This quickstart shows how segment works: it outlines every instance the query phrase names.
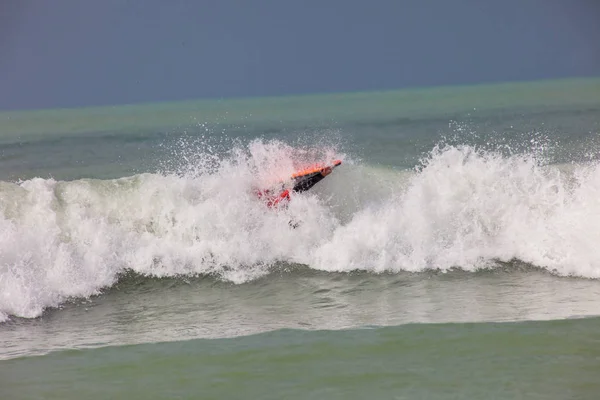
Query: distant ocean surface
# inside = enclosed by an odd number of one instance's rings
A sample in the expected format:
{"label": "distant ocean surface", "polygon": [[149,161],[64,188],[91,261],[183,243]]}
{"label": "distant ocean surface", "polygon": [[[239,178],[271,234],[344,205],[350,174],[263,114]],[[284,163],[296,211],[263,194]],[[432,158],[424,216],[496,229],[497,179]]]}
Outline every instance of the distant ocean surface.
{"label": "distant ocean surface", "polygon": [[[235,99],[58,110],[0,112],[0,399],[186,398],[261,399],[389,399],[598,399],[600,390],[600,78],[270,98]],[[270,211],[255,195],[256,189],[273,187],[303,165],[340,158],[344,163],[309,192],[293,195],[288,208]]]}

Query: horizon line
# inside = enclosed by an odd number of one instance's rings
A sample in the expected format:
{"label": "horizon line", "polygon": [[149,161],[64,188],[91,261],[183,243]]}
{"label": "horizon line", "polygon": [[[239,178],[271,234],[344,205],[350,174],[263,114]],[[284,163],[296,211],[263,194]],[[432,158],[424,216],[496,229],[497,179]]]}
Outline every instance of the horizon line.
{"label": "horizon line", "polygon": [[36,112],[63,111],[67,111],[116,108],[119,107],[133,107],[154,106],[166,104],[178,104],[200,102],[247,101],[262,99],[267,99],[298,98],[305,97],[374,94],[380,93],[420,91],[436,89],[467,88],[472,88],[484,86],[491,87],[505,85],[522,85],[539,83],[569,81],[592,80],[596,80],[600,79],[600,75],[594,76],[579,76],[555,78],[547,78],[530,80],[492,81],[477,83],[459,84],[449,84],[425,86],[414,86],[398,88],[343,91],[315,92],[253,96],[208,97],[186,98],[175,100],[141,101],[139,102],[89,105],[60,107],[12,109],[0,109],[0,114],[8,114]]}

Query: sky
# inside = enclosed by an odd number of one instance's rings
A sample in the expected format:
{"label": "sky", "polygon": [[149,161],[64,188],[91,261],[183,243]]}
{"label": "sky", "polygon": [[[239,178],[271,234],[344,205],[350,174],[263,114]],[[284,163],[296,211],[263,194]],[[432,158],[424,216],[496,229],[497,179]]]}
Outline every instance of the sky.
{"label": "sky", "polygon": [[546,79],[600,75],[600,1],[596,0],[404,0],[188,0],[0,0],[0,110],[74,107],[192,99],[282,95],[329,92],[383,90],[416,87]]}

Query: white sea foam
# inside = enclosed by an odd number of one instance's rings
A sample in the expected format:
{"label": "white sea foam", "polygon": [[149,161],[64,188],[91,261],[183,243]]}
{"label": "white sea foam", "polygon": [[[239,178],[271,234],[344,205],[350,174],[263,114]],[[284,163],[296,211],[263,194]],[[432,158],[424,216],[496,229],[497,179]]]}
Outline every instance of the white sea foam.
{"label": "white sea foam", "polygon": [[338,228],[331,239],[316,250],[311,265],[328,271],[345,271],[355,269],[371,271],[421,271],[428,268],[446,270],[453,267],[471,270],[495,265],[490,261],[508,261],[516,259],[547,269],[559,275],[572,275],[593,278],[600,278],[600,231],[596,228],[600,222],[600,167],[596,165],[562,168],[556,166],[542,167],[530,156],[503,157],[494,153],[478,152],[470,147],[445,147],[432,152],[431,157],[421,170],[413,176],[403,192],[389,198],[378,206],[358,211],[350,223]]}
{"label": "white sea foam", "polygon": [[[203,274],[214,274],[238,284],[264,275],[275,262],[304,263],[313,268],[328,271],[366,270],[374,272],[387,271],[461,268],[469,270],[494,266],[493,261],[519,259],[559,274],[600,278],[599,226],[600,220],[600,166],[574,166],[571,171],[557,167],[540,167],[532,156],[507,157],[466,147],[446,147],[435,149],[423,167],[414,172],[395,172],[346,163],[309,193],[294,196],[288,209],[270,210],[255,196],[255,189],[275,184],[305,160],[328,160],[338,155],[333,150],[301,152],[282,143],[255,141],[245,147],[237,146],[226,156],[200,155],[185,174],[146,174],[114,180],[84,180],[65,182],[43,179],[0,184],[0,321],[8,316],[35,317],[71,297],[88,297],[111,285],[126,271],[157,277]],[[299,228],[290,229],[289,220],[301,222]]]}

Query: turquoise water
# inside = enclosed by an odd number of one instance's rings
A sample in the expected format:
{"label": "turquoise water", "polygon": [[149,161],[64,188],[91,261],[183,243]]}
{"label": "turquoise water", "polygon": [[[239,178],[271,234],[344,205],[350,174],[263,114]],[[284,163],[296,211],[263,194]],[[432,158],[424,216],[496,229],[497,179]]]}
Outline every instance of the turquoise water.
{"label": "turquoise water", "polygon": [[[600,79],[571,80],[382,92],[155,104],[97,108],[0,113],[0,398],[7,398],[547,398],[596,398],[599,360],[597,327],[600,313],[599,203]],[[267,210],[254,191],[287,182],[297,167],[339,157],[344,164],[308,193],[294,195],[287,209]]]}
{"label": "turquoise water", "polygon": [[[348,149],[354,157],[364,158],[367,163],[410,168],[439,141],[442,135],[455,135],[459,129],[476,131],[475,138],[462,133],[459,142],[484,142],[490,139],[508,141],[514,146],[523,145],[533,134],[562,141],[553,151],[583,145],[598,129],[597,113],[600,79],[575,79],[531,83],[456,87],[368,93],[331,94],[307,96],[155,104],[76,109],[0,113],[0,142],[3,146],[0,156],[3,164],[0,177],[6,179],[20,179],[52,176],[59,179],[94,178],[113,178],[164,169],[163,162],[172,162],[178,157],[169,151],[180,150],[178,143],[183,138],[194,143],[184,143],[193,152],[206,145],[206,137],[226,137],[230,140],[255,138],[278,139],[293,143],[299,136],[310,142],[328,140]],[[579,147],[570,156],[581,156]]]}
{"label": "turquoise water", "polygon": [[595,399],[600,390],[600,353],[599,318],[546,322],[470,324],[416,325],[371,329],[307,332],[295,330],[283,330],[235,339],[194,340],[77,351],[64,351],[41,357],[14,359],[0,364],[0,382],[6,398],[23,399],[127,398],[136,399],[181,398],[222,398],[235,399],[256,398],[359,399],[368,398],[416,399],[481,398],[508,399]]}

